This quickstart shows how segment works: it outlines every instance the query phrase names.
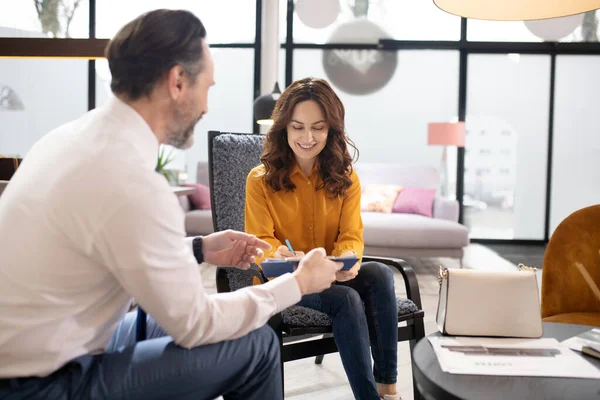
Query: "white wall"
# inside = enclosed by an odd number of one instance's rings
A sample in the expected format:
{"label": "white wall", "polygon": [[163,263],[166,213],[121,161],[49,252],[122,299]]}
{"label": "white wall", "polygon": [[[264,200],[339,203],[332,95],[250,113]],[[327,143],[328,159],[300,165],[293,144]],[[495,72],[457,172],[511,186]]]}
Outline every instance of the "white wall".
{"label": "white wall", "polygon": [[553,231],[559,223],[571,213],[587,206],[600,203],[600,119],[598,111],[600,107],[600,56],[557,56],[553,156],[551,189],[551,230]]}

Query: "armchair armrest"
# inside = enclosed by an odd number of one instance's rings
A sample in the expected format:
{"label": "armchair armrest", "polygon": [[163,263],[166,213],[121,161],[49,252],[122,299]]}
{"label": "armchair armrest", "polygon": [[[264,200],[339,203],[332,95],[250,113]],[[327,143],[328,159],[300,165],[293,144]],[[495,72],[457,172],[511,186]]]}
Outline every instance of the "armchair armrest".
{"label": "armchair armrest", "polygon": [[250,276],[258,278],[261,283],[262,284],[268,281],[260,269],[259,271],[258,266],[253,265],[247,270],[243,270],[231,267],[217,267],[216,274],[216,280],[217,292],[221,293],[224,292],[230,292],[229,281],[227,275],[227,270],[234,269],[238,272],[250,275]]}
{"label": "armchair armrest", "polygon": [[459,205],[457,200],[453,200],[445,198],[437,195],[434,199],[433,208],[433,217],[437,219],[442,219],[449,220],[454,222],[458,222],[459,212]]}
{"label": "armchair armrest", "polygon": [[411,266],[404,260],[384,257],[375,257],[363,256],[363,262],[370,262],[370,261],[382,263],[395,268],[401,273],[404,279],[407,296],[417,307],[420,310],[422,310],[422,306],[418,281],[415,273]]}

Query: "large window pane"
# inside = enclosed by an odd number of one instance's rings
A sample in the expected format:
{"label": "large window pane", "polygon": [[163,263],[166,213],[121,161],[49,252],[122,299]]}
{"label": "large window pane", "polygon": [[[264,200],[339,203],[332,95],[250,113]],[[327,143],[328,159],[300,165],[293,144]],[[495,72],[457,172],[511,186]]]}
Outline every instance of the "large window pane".
{"label": "large window pane", "polygon": [[529,22],[517,21],[493,21],[469,19],[467,26],[467,40],[472,41],[494,41],[517,42],[536,42],[549,41],[572,42],[598,42],[598,28],[600,17],[596,10],[586,13],[568,17]]}
{"label": "large window pane", "polygon": [[102,0],[97,2],[96,36],[100,38],[112,38],[122,26],[141,14],[158,8],[181,9],[189,10],[198,16],[207,29],[207,39],[209,43],[250,43],[255,41],[255,30],[256,2],[249,0],[197,0],[193,1],[185,0],[152,0],[138,1]]}
{"label": "large window pane", "polygon": [[77,118],[87,111],[87,60],[40,59],[0,59],[0,155],[25,156],[29,150],[42,136],[62,124]]}
{"label": "large window pane", "polygon": [[475,238],[516,239],[544,239],[547,158],[550,67],[550,56],[509,54],[505,55],[470,55],[468,61],[467,130],[465,164],[465,223],[471,228],[471,236]]}
{"label": "large window pane", "polygon": [[[460,18],[441,11],[430,1],[396,0],[362,1],[355,1],[339,0],[339,14],[331,24],[322,28],[313,28],[314,24],[308,18],[322,15],[325,5],[321,4],[317,10],[312,11],[298,7],[294,15],[294,41],[302,43],[329,43],[342,42],[375,43],[381,38],[391,38],[401,40],[460,40]],[[280,18],[280,33],[281,41],[285,40],[286,32],[286,1],[281,1]],[[316,4],[315,0],[306,2]],[[364,19],[365,11],[368,18]],[[327,0],[328,3],[337,0]]]}
{"label": "large window pane", "polygon": [[597,73],[600,69],[600,56],[558,56],[556,71],[556,94],[555,99],[553,155],[550,217],[551,221],[551,232],[565,218],[571,213],[587,206],[600,203],[600,139],[598,133],[599,120],[598,113],[600,106],[600,77]]}
{"label": "large window pane", "polygon": [[89,0],[64,0],[58,1],[24,0],[0,0],[0,37],[51,37],[62,38],[66,37],[77,38],[89,38]]}
{"label": "large window pane", "polygon": [[[333,83],[334,88],[345,105],[347,132],[360,150],[360,162],[391,163],[430,165],[439,168],[441,160],[442,151],[441,147],[427,145],[427,123],[449,121],[456,117],[458,96],[458,51],[399,51],[398,56],[398,65],[391,80],[381,89],[366,95],[349,94]],[[323,67],[323,50],[294,50],[294,79],[313,76],[330,80]],[[449,170],[450,185],[454,187],[456,172],[455,166]],[[369,57],[358,50],[358,58]]]}
{"label": "large window pane", "polygon": [[[210,89],[208,107],[209,111],[197,125],[195,129],[195,144],[189,149],[184,151],[172,150],[175,158],[170,164],[169,168],[186,171],[188,175],[188,181],[196,181],[196,166],[199,161],[208,161],[207,132],[211,130],[238,132],[252,132],[253,94],[253,77],[254,49],[224,49],[211,49],[215,65],[215,86]],[[98,59],[96,63],[96,102],[98,107],[104,104],[112,94],[110,90],[110,72],[106,59]]]}

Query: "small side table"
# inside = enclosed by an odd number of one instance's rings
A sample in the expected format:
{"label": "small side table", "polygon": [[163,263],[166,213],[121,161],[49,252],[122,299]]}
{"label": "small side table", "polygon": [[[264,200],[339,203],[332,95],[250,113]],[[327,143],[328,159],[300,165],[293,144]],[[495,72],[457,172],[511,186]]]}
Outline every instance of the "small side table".
{"label": "small side table", "polygon": [[[452,374],[442,371],[433,349],[426,337],[418,342],[413,351],[413,372],[419,391],[425,399],[475,400],[480,399],[493,400],[516,399],[540,399],[549,400],[576,399],[580,400],[595,399],[600,399],[600,380],[594,379],[509,376],[475,375]],[[543,338],[555,338],[560,342],[571,337],[594,328],[590,326],[543,322]],[[583,355],[590,362],[600,369],[600,361],[590,356]],[[441,333],[437,332],[432,334],[437,336]]]}
{"label": "small side table", "polygon": [[174,186],[173,188],[172,186],[173,193],[177,196],[182,196],[189,195],[193,194],[196,190],[196,189],[192,187],[180,186]]}

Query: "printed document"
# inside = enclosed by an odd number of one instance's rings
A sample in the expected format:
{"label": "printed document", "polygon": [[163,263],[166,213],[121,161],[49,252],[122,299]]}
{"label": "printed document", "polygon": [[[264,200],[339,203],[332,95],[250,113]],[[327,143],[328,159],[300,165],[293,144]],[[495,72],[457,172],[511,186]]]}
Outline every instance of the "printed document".
{"label": "printed document", "polygon": [[565,346],[560,345],[557,340],[552,338],[532,339],[516,339],[432,336],[428,338],[434,350],[442,370],[449,373],[475,375],[526,376],[562,377],[600,379],[600,369],[589,360]]}

